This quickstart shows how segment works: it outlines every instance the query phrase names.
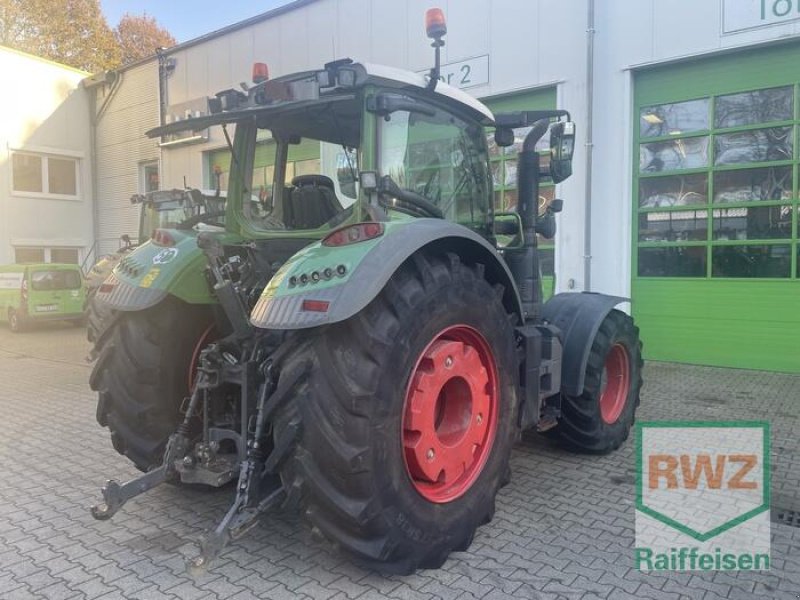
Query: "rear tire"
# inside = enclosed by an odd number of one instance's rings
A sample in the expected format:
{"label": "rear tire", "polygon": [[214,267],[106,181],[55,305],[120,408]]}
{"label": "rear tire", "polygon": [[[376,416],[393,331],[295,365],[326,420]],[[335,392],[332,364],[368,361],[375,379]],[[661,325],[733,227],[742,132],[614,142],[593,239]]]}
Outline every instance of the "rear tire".
{"label": "rear tire", "polygon": [[[468,268],[454,256],[428,258],[417,254],[394,274],[382,293],[359,314],[342,323],[296,334],[285,343],[293,345],[280,365],[278,384],[269,403],[280,407],[273,425],[274,449],[270,462],[277,463],[290,503],[299,505],[314,529],[365,566],[389,573],[409,573],[418,568],[439,568],[452,551],[468,549],[478,526],[492,519],[498,489],[507,481],[511,449],[516,436],[517,384],[513,326],[501,302],[502,286],[493,287],[482,277],[482,267]],[[427,411],[435,430],[426,432],[446,440],[438,446],[442,468],[436,483],[426,479],[413,461],[426,454],[412,449],[411,398],[414,410]],[[451,369],[469,379],[472,372],[484,370],[466,401],[462,377],[441,372],[444,359],[431,362],[430,353],[445,347]],[[446,415],[462,416],[466,434],[445,428],[457,422]],[[484,430],[471,424],[482,422],[476,407],[487,410]],[[439,381],[420,383],[431,368]],[[416,396],[418,388],[428,385],[430,395]],[[480,366],[476,361],[468,346],[478,347]],[[469,371],[458,365],[470,355]],[[470,448],[467,455],[447,447]]]}
{"label": "rear tire", "polygon": [[642,385],[642,347],[638,330],[631,317],[618,310],[612,310],[606,317],[594,339],[586,368],[583,394],[579,396],[562,395],[562,415],[554,432],[571,448],[578,451],[599,454],[615,450],[628,438],[640,400],[640,393]]}
{"label": "rear tire", "polygon": [[156,306],[143,311],[121,313],[98,345],[99,356],[90,379],[90,385],[99,395],[97,415],[98,424],[109,427],[113,446],[121,454],[126,456],[143,472],[162,463],[166,442],[182,420],[180,408],[184,398],[189,394],[188,379],[192,357],[199,341],[211,322],[211,313],[206,306],[189,305],[170,298]]}
{"label": "rear tire", "polygon": [[92,357],[96,357],[98,350],[96,346],[108,327],[112,324],[115,312],[107,303],[98,300],[96,296],[97,288],[93,288],[89,293],[86,304],[86,312],[85,321],[87,329],[87,340],[95,347],[91,352]]}

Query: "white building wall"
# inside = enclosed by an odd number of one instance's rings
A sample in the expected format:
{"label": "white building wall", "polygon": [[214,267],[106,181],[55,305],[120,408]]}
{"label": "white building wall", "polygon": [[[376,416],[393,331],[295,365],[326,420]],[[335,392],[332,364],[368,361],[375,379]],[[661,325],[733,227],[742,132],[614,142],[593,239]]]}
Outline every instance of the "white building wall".
{"label": "white building wall", "polygon": [[[74,248],[79,250],[81,259],[93,244],[93,232],[91,162],[92,133],[90,123],[88,97],[79,86],[86,73],[0,46],[0,72],[9,86],[0,97],[0,169],[0,264],[14,262],[14,246]],[[11,158],[15,151],[75,158],[78,162],[77,195],[74,199],[56,199],[47,195],[13,192]]]}
{"label": "white building wall", "polygon": [[[636,68],[791,38],[800,35],[800,21],[791,21],[760,27],[761,0],[616,0],[605,2],[597,0],[596,37],[594,111],[594,170],[592,184],[592,290],[629,296],[631,275],[631,221],[632,217],[633,119],[632,109],[634,73]],[[736,10],[755,28],[729,33],[723,33],[723,8]],[[775,0],[764,0],[768,10]]]}
{"label": "white building wall", "polygon": [[[489,83],[467,90],[480,98],[556,84],[559,107],[571,110],[579,131],[573,177],[559,186],[558,194],[566,203],[559,220],[556,267],[558,291],[584,290],[584,205],[586,178],[587,68],[586,56],[588,0],[446,0],[436,3],[427,0],[316,0],[196,43],[184,44],[169,54],[175,61],[175,70],[168,80],[168,103],[173,105],[205,96],[249,80],[252,62],[267,62],[273,77],[304,69],[317,68],[331,59],[346,57],[419,71],[430,68],[433,54],[423,28],[425,9],[437,3],[446,13],[449,31],[443,53],[444,64],[489,55]],[[591,191],[592,214],[591,289],[624,296],[630,293],[632,128],[633,74],[637,68],[800,35],[798,19],[758,28],[761,0],[596,0],[593,115],[594,155]],[[163,186],[201,185],[207,182],[202,152],[225,146],[220,132],[212,130],[206,143],[162,150]],[[723,32],[723,7],[756,27],[734,32]],[[157,92],[157,77],[153,69],[148,85],[150,97]],[[128,159],[127,170],[135,173],[134,159]],[[763,0],[769,9],[773,0]]]}
{"label": "white building wall", "polygon": [[142,163],[159,160],[160,154],[157,142],[146,137],[144,132],[159,125],[158,74],[157,61],[154,59],[120,72],[118,82],[94,88],[95,98],[95,127],[96,153],[95,176],[97,187],[96,215],[98,224],[97,239],[97,254],[102,255],[118,248],[120,235],[126,234],[137,240],[139,222],[139,207],[130,203],[130,196],[143,192],[140,170]]}

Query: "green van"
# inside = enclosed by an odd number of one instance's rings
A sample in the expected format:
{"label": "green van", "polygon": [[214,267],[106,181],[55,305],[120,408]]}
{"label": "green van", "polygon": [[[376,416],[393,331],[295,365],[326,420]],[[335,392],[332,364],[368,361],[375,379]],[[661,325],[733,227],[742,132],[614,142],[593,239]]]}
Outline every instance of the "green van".
{"label": "green van", "polygon": [[68,320],[78,324],[84,324],[85,285],[79,265],[69,264],[14,264],[0,267],[0,321],[7,321],[12,332],[19,332],[27,325],[43,321]]}

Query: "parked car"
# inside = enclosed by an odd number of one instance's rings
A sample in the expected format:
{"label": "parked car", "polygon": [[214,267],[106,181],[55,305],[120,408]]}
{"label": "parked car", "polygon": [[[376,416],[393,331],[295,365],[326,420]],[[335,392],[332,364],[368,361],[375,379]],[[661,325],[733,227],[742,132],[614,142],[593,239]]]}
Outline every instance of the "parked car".
{"label": "parked car", "polygon": [[7,321],[12,332],[20,332],[31,324],[45,321],[66,320],[81,326],[84,322],[85,284],[79,265],[69,264],[14,264],[0,267],[0,321]]}

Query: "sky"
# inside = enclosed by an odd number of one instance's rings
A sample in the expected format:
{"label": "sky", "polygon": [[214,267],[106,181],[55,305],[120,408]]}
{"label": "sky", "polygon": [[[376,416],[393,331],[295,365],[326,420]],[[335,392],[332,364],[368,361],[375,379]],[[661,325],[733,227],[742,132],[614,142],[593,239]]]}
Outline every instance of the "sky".
{"label": "sky", "polygon": [[125,12],[139,15],[144,12],[153,17],[175,37],[178,42],[183,42],[275,8],[289,3],[292,0],[262,0],[258,1],[248,0],[101,0],[102,8],[110,27],[115,27]]}

